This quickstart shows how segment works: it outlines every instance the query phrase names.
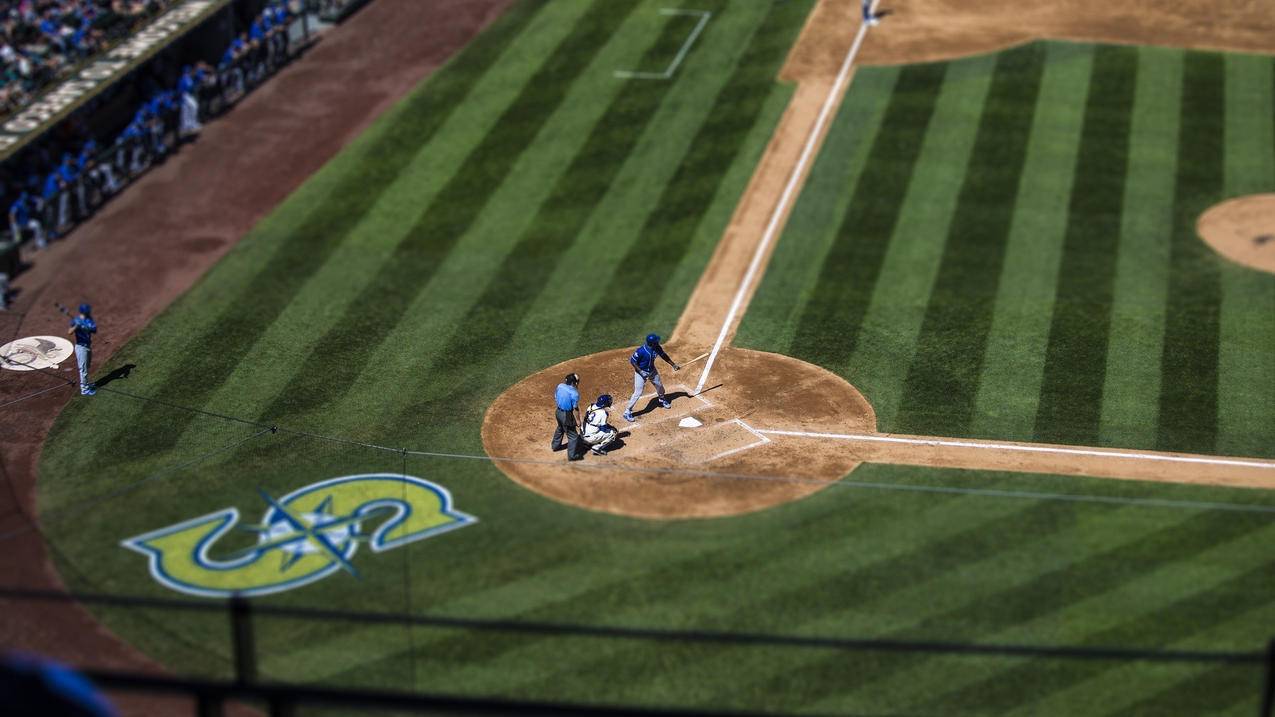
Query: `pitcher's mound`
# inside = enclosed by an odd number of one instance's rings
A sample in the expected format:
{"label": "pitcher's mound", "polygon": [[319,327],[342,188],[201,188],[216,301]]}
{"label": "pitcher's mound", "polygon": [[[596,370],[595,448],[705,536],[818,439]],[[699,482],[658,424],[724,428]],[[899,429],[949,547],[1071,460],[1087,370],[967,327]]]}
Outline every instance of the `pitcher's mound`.
{"label": "pitcher's mound", "polygon": [[[646,518],[718,517],[752,512],[808,496],[849,473],[859,462],[844,443],[783,439],[765,430],[856,433],[875,431],[875,415],[868,401],[850,384],[826,370],[782,355],[734,348],[722,350],[703,393],[690,395],[704,367],[703,360],[676,373],[661,363],[661,375],[673,407],[661,409],[650,386],[635,408],[636,422],[629,424],[621,415],[632,391],[632,371],[627,361],[631,347],[565,361],[524,379],[497,398],[486,414],[482,430],[484,447],[504,473],[520,484],[554,500],[594,510]],[[615,397],[610,423],[620,431],[622,445],[602,457],[587,452],[584,461],[567,463],[565,451],[551,452],[550,442],[555,426],[552,397],[556,386],[571,371],[581,375],[581,411],[602,392]],[[672,356],[684,361],[690,358],[672,347]]]}
{"label": "pitcher's mound", "polygon": [[1223,256],[1240,264],[1262,271],[1275,273],[1275,194],[1262,194],[1237,198],[1217,204],[1202,214],[1197,224],[1197,231],[1202,239]]}

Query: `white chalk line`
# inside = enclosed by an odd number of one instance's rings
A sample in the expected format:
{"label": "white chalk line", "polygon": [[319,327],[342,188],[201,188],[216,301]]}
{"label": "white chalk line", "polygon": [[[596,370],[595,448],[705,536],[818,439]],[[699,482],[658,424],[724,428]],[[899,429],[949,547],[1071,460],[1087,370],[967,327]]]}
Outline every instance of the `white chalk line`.
{"label": "white chalk line", "polygon": [[[834,83],[822,107],[801,154],[759,243],[746,273],[739,286],[697,385],[696,393],[703,388],[734,320],[762,263],[764,257],[779,228],[781,221],[797,192],[797,187],[813,154],[819,138],[833,112],[837,98],[845,84],[868,31],[869,24],[863,23],[859,28],[854,41],[844,60]],[[874,12],[878,0],[874,0],[871,7]]]}
{"label": "white chalk line", "polygon": [[779,430],[757,429],[759,433],[795,437],[900,444],[933,447],[952,447],[957,448],[1109,458],[1125,460],[1195,464],[1275,470],[1275,461],[1152,452],[1132,452],[1128,450],[1065,446],[972,441],[923,437],[905,437],[876,434],[845,434]]}
{"label": "white chalk line", "polygon": [[[685,414],[677,413],[676,412],[648,422],[652,424],[665,422],[677,418],[681,418],[691,415],[694,411],[714,407],[714,404],[696,394],[691,394],[685,384],[677,384],[672,388],[680,388],[683,392],[687,394],[687,398],[691,398],[699,401],[702,405]],[[626,425],[625,428],[630,429],[636,429],[643,425],[644,421],[635,421]],[[653,392],[639,396],[639,403],[645,400],[658,396],[657,392]]]}
{"label": "white chalk line", "polygon": [[704,460],[710,462],[751,449],[770,443],[771,439],[749,425],[741,419],[735,418],[732,422],[737,424],[760,440],[744,446],[728,450]]}
{"label": "white chalk line", "polygon": [[615,77],[623,79],[636,79],[667,80],[671,78],[712,16],[712,12],[706,11],[665,8],[660,11],[660,15],[671,16],[676,15],[699,16],[700,19],[665,72],[659,73],[615,70]]}

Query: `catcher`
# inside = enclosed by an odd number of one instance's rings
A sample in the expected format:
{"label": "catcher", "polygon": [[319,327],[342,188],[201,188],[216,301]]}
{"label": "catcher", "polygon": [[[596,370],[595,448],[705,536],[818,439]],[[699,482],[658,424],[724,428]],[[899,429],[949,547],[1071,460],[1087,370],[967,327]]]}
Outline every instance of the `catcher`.
{"label": "catcher", "polygon": [[619,436],[617,430],[608,424],[608,409],[612,404],[612,396],[603,393],[586,411],[584,420],[582,437],[585,443],[589,445],[592,452],[597,455],[606,455],[608,446]]}

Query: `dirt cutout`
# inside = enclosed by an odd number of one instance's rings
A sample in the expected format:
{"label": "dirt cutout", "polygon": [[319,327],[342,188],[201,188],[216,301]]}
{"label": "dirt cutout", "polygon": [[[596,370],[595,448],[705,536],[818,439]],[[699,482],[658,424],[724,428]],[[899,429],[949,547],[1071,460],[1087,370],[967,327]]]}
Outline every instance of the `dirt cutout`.
{"label": "dirt cutout", "polygon": [[1244,266],[1269,273],[1275,273],[1275,194],[1262,194],[1232,199],[1214,206],[1201,215],[1197,223],[1197,232],[1203,241],[1224,257]]}
{"label": "dirt cutout", "polygon": [[[518,483],[555,500],[594,510],[647,518],[699,518],[735,515],[763,509],[810,495],[857,466],[859,459],[832,441],[779,441],[759,432],[756,427],[780,425],[810,432],[873,431],[876,418],[867,400],[841,377],[787,356],[734,348],[723,351],[713,373],[714,384],[696,396],[689,395],[698,371],[660,372],[673,405],[668,410],[658,406],[652,386],[635,407],[635,423],[627,423],[621,415],[632,392],[632,371],[627,360],[631,349],[625,348],[567,361],[534,374],[503,393],[487,411],[482,430],[484,446],[502,470]],[[610,393],[616,401],[609,422],[619,430],[621,445],[604,456],[587,455],[583,461],[568,464],[565,451],[551,452],[549,446],[555,424],[550,400],[557,386],[570,371],[581,375],[581,411],[601,393]],[[682,352],[670,345],[675,357]]]}
{"label": "dirt cutout", "polygon": [[[1009,471],[1266,488],[1275,488],[1275,461],[1129,450],[880,434],[855,427],[870,424],[871,408],[854,387],[827,382],[846,412],[800,419],[805,407],[797,397],[781,392],[758,404],[754,389],[772,372],[793,379],[827,372],[796,360],[772,354],[754,370],[739,372],[738,357],[753,353],[726,347],[706,386],[721,384],[703,397],[726,408],[704,409],[720,426],[739,416],[767,443],[715,458],[726,434],[680,433],[668,427],[631,435],[633,452],[592,461],[587,469],[552,460],[544,445],[554,427],[549,410],[527,411],[529,406],[545,406],[562,374],[572,370],[623,397],[629,393],[623,349],[559,364],[518,384],[491,406],[483,427],[484,443],[490,455],[517,460],[496,462],[514,480],[556,500],[597,510],[651,518],[706,517],[748,512],[804,496],[840,479],[862,461],[935,467]],[[1107,2],[1103,0],[981,0],[978,4],[955,0],[880,0],[884,21],[869,31],[854,64],[894,64],[943,60],[994,51],[1042,38],[1270,53],[1275,46],[1275,22],[1266,3],[1254,0],[1208,3],[1199,0]],[[674,330],[670,343],[683,357],[730,344],[831,123],[819,118],[825,103],[840,107],[854,69],[838,80],[861,26],[859,1],[822,0],[811,14],[779,77],[798,86],[727,228]],[[1255,201],[1218,215],[1218,226],[1244,234],[1243,242],[1224,241],[1223,255],[1253,266],[1232,254],[1238,242],[1251,254],[1265,250],[1275,259],[1271,228],[1252,233],[1275,206]],[[1214,233],[1212,211],[1201,220],[1201,234]]]}
{"label": "dirt cutout", "polygon": [[[1275,49],[1275,15],[1268,0],[1120,0],[934,0],[878,0],[878,11],[886,15],[872,31],[857,64],[882,65],[945,60],[994,51],[1039,39],[1051,39],[1271,54]],[[858,0],[823,0],[815,10],[806,34],[791,54],[782,78],[796,81],[835,74],[860,22]]]}

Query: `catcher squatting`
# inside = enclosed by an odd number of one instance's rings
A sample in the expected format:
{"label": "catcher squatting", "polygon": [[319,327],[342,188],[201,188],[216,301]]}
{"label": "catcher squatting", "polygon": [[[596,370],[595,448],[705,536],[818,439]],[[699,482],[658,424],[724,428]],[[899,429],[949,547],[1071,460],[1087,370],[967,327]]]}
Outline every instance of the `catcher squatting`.
{"label": "catcher squatting", "polygon": [[[618,430],[608,423],[609,415],[607,409],[612,406],[612,396],[603,393],[586,409],[583,422],[579,414],[579,375],[572,373],[567,375],[555,390],[555,420],[557,425],[551,443],[551,451],[561,450],[563,436],[567,438],[567,459],[572,462],[583,458],[580,448],[581,439],[597,455],[606,455],[607,447],[618,438]],[[625,420],[631,422],[635,420],[632,410],[639,400],[648,380],[655,386],[659,403],[665,409],[672,407],[656,367],[656,358],[662,359],[678,371],[682,367],[671,359],[662,347],[658,335],[649,333],[644,343],[633,352],[628,360],[634,371],[634,390],[623,414]],[[582,433],[577,432],[577,425],[583,425]]]}

